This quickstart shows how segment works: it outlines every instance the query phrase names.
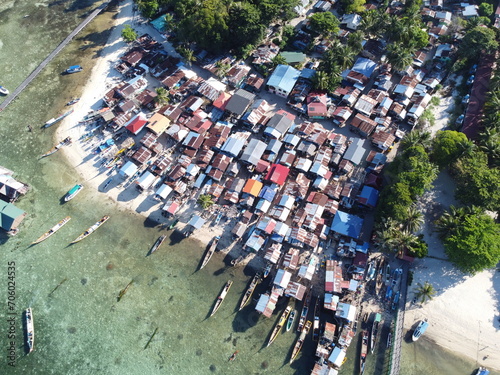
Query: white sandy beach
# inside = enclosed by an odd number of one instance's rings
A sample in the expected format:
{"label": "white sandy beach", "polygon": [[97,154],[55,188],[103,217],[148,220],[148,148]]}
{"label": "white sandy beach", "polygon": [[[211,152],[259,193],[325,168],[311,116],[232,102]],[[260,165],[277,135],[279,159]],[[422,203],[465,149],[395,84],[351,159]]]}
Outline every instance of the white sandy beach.
{"label": "white sandy beach", "polygon": [[[438,291],[436,297],[422,307],[408,303],[405,324],[407,329],[412,328],[419,319],[428,318],[431,325],[425,335],[440,345],[456,353],[469,357],[490,368],[500,369],[500,323],[499,319],[500,273],[493,271],[483,272],[473,277],[463,276],[446,261],[432,258],[415,261],[415,275],[413,284],[409,289],[408,301],[413,300],[413,292],[418,282],[430,281]],[[101,98],[117,81],[119,73],[112,68],[127,48],[127,44],[121,40],[122,24],[130,24],[141,34],[147,32],[154,34],[149,26],[135,24],[132,0],[127,0],[120,3],[120,9],[116,19],[116,26],[112,31],[107,45],[97,63],[90,74],[79,103],[75,104],[74,113],[63,121],[57,130],[55,143],[70,135],[74,141],[72,147],[64,147],[63,151],[70,163],[80,175],[87,188],[92,189],[98,194],[105,194],[122,206],[160,223],[168,222],[161,214],[162,203],[153,199],[150,193],[140,194],[133,185],[125,190],[116,187],[124,181],[116,174],[106,193],[98,192],[109,178],[106,168],[99,168],[100,158],[92,154],[90,145],[77,141],[87,130],[77,123],[90,111],[101,107]],[[226,227],[231,228],[234,223],[227,221],[218,226],[206,226],[196,232],[194,237],[206,244],[216,235],[220,235]],[[429,243],[431,255],[438,258],[445,258],[442,246],[436,236],[427,231],[425,240]],[[192,200],[181,213],[179,228],[188,221],[197,204]],[[446,189],[446,179],[436,184],[439,188]],[[450,201],[442,203],[446,207],[452,202],[453,192],[449,192]],[[222,248],[228,247],[230,241],[223,239]],[[447,116],[443,115],[439,119],[442,126]],[[450,103],[444,102],[442,108]]]}

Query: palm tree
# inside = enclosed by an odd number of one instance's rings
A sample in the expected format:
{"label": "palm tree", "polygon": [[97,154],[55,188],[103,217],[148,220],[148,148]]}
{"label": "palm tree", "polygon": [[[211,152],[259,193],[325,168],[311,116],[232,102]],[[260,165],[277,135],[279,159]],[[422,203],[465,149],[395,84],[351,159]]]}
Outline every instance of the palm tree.
{"label": "palm tree", "polygon": [[499,166],[500,160],[500,137],[496,136],[498,137],[493,137],[483,142],[479,147],[483,152],[487,154],[488,158],[488,164],[493,167]]}
{"label": "palm tree", "polygon": [[155,103],[162,105],[167,104],[169,101],[168,92],[165,88],[161,87],[160,87],[156,89],[156,93],[157,95],[154,99]]}
{"label": "palm tree", "polygon": [[424,218],[422,213],[414,206],[416,205],[412,205],[407,208],[406,216],[402,224],[403,224],[403,228],[407,231],[411,233],[415,233],[416,232],[420,229],[424,222]]}
{"label": "palm tree", "polygon": [[183,56],[188,66],[191,66],[193,62],[195,62],[197,59],[195,55],[193,50],[189,48],[185,48],[181,47],[178,52]]}
{"label": "palm tree", "polygon": [[403,149],[406,149],[413,146],[420,145],[426,148],[429,146],[431,138],[431,133],[426,131],[418,130],[414,130],[406,134],[401,141],[401,145]]}
{"label": "palm tree", "polygon": [[231,67],[232,66],[228,63],[221,60],[218,60],[215,65],[216,69],[216,73],[217,77],[221,79],[225,77]]}
{"label": "palm tree", "polygon": [[433,286],[433,285],[427,281],[423,284],[419,283],[416,284],[418,285],[417,290],[415,295],[416,297],[420,302],[420,303],[424,303],[428,300],[432,300],[432,299],[436,293],[436,291]]}
{"label": "palm tree", "polygon": [[394,44],[389,45],[387,49],[387,60],[395,70],[395,71],[400,72],[404,71],[412,64],[413,60],[413,55],[410,50],[409,50],[402,45]]}
{"label": "palm tree", "polygon": [[215,203],[213,200],[211,195],[207,194],[202,194],[204,195],[200,195],[197,202],[203,209],[206,209],[210,207]]}
{"label": "palm tree", "polygon": [[349,34],[348,39],[348,45],[354,52],[358,53],[363,49],[362,44],[361,44],[364,39],[364,34],[360,31],[356,31],[354,32]]}
{"label": "palm tree", "polygon": [[353,65],[354,61],[355,53],[352,48],[347,45],[340,45],[337,49],[337,62],[342,70],[349,68]]}
{"label": "palm tree", "polygon": [[477,147],[475,143],[469,140],[464,140],[459,142],[460,153],[459,156],[463,156],[467,157],[472,155],[477,149]]}
{"label": "palm tree", "polygon": [[316,71],[315,75],[314,75],[312,80],[313,82],[313,88],[317,90],[327,90],[329,83],[329,77],[327,73],[323,71]]}

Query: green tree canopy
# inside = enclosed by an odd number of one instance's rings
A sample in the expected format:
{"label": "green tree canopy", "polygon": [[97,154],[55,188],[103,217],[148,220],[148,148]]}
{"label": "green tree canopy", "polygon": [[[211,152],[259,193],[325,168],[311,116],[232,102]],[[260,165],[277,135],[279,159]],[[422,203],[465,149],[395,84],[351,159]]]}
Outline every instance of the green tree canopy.
{"label": "green tree canopy", "polygon": [[471,156],[460,158],[453,166],[452,171],[456,178],[455,179],[457,183],[456,198],[465,203],[475,205],[493,211],[500,211],[500,168],[491,168],[488,164],[488,157],[483,151],[476,151]]}
{"label": "green tree canopy", "polygon": [[310,24],[311,29],[319,34],[327,35],[332,34],[338,33],[339,29],[339,20],[330,12],[318,12],[320,13],[315,13],[309,18]]}
{"label": "green tree canopy", "polygon": [[464,133],[450,130],[446,130],[444,131],[439,131],[433,141],[431,158],[435,162],[442,168],[447,167],[459,157],[463,149],[462,143],[468,140]]}
{"label": "green tree canopy", "polygon": [[121,35],[124,40],[129,43],[134,41],[136,40],[138,36],[136,31],[128,24],[125,24],[123,29]]}
{"label": "green tree canopy", "polygon": [[478,10],[480,15],[483,16],[488,17],[492,15],[494,11],[494,8],[492,4],[485,2],[484,2],[479,5],[479,9]]}
{"label": "green tree canopy", "polygon": [[343,3],[345,11],[345,13],[349,14],[354,13],[361,13],[365,11],[365,9],[364,5],[366,4],[366,0],[344,0]]}
{"label": "green tree canopy", "polygon": [[459,56],[472,60],[478,60],[481,52],[484,50],[487,53],[495,51],[498,47],[498,42],[494,39],[496,39],[496,35],[494,31],[488,28],[480,26],[477,26],[472,29],[466,33],[459,46],[458,52]]}
{"label": "green tree canopy", "polygon": [[455,231],[450,233],[444,240],[445,251],[450,259],[458,268],[464,272],[476,273],[488,268],[494,267],[500,260],[500,225],[495,223],[493,219],[485,214],[469,215],[465,217],[461,224]]}

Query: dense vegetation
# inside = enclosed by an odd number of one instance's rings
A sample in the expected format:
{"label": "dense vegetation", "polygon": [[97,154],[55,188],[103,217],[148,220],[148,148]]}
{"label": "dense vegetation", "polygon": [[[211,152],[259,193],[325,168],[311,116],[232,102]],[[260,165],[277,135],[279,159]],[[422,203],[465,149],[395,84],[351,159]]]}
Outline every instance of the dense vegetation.
{"label": "dense vegetation", "polygon": [[247,2],[212,0],[206,0],[202,2],[191,0],[136,0],[137,4],[142,14],[148,18],[154,17],[161,9],[174,11],[177,21],[171,20],[170,28],[175,32],[180,42],[189,43],[194,42],[200,47],[212,52],[232,51],[237,54],[243,55],[262,39],[266,27],[274,21],[291,19],[294,15],[293,8],[298,4],[298,0],[258,0]]}
{"label": "dense vegetation", "polygon": [[458,268],[464,272],[475,273],[495,266],[500,260],[500,225],[494,221],[491,217],[483,213],[481,209],[473,206],[456,209],[453,207],[441,217],[437,223],[437,227],[443,240],[446,252],[450,259]]}

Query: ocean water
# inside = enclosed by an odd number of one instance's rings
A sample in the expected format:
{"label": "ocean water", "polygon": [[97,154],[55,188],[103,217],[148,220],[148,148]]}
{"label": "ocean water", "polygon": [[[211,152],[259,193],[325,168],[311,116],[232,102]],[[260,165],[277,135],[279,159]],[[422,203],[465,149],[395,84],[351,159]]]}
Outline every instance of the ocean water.
{"label": "ocean water", "polygon": [[[160,233],[159,228],[145,218],[119,208],[103,194],[85,188],[73,201],[62,204],[61,198],[80,178],[59,153],[40,160],[38,156],[53,146],[55,127],[43,131],[39,128],[50,118],[63,113],[65,102],[79,95],[82,84],[109,32],[113,14],[112,10],[101,15],[80,34],[0,116],[0,164],[16,172],[16,177],[32,186],[30,192],[15,204],[29,213],[16,236],[9,238],[0,233],[0,341],[3,349],[8,346],[7,333],[7,262],[15,262],[16,306],[15,368],[8,365],[6,350],[2,350],[0,374],[309,374],[313,361],[313,343],[307,341],[300,356],[291,367],[288,363],[296,333],[284,333],[267,349],[265,344],[277,317],[266,319],[258,315],[252,305],[237,313],[240,298],[252,274],[249,270],[226,268],[221,254],[216,254],[203,271],[197,271],[204,249],[193,239],[181,239],[172,231],[162,247],[150,257],[144,257]],[[0,2],[0,84],[13,90],[100,1],[38,1],[18,0]],[[423,339],[416,344],[403,346],[402,374],[470,374],[475,367]],[[33,308],[36,333],[34,353],[26,356],[23,347],[22,311],[29,305]],[[112,218],[90,237],[75,245],[68,244],[88,227],[107,213]],[[213,317],[207,318],[216,297],[228,278],[235,281],[220,310]],[[35,246],[29,244],[65,216],[71,216],[72,220],[51,238]],[[358,343],[352,343],[340,374],[357,374]],[[383,374],[385,366],[383,352],[376,359],[369,356],[365,374]],[[84,72],[67,76],[59,74],[72,64],[84,65]],[[117,301],[118,294],[130,281],[134,281],[121,301]],[[236,350],[240,350],[236,360],[228,363],[228,358]],[[281,301],[277,311],[284,310],[287,301]],[[147,342],[158,329],[147,348]]]}

